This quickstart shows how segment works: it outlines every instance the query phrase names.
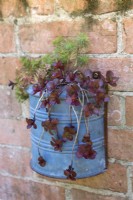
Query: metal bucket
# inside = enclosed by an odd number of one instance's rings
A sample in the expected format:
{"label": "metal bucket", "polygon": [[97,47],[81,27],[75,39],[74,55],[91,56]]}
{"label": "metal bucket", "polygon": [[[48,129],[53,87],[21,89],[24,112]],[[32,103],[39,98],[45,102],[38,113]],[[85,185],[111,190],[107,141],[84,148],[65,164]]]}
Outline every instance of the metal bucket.
{"label": "metal bucket", "polygon": [[[55,178],[66,179],[66,177],[64,174],[64,170],[66,170],[70,164],[72,151],[73,141],[67,142],[63,144],[62,152],[56,151],[53,148],[50,143],[51,139],[51,135],[47,132],[45,132],[43,137],[40,141],[41,136],[43,127],[41,126],[41,122],[49,118],[44,108],[40,108],[36,113],[36,119],[37,129],[32,128],[31,132],[32,150],[31,168],[36,172],[42,175]],[[90,117],[89,124],[90,136],[93,143],[93,148],[97,153],[95,159],[91,159],[79,158],[74,154],[74,159],[73,164],[74,170],[77,174],[77,178],[83,178],[93,176],[104,172],[106,168],[105,150],[104,139],[104,113],[98,116],[94,115],[95,116]],[[63,99],[60,104],[55,105],[51,113],[51,118],[57,118],[59,121],[58,127],[59,135],[61,136],[63,132],[64,127],[70,125],[69,107]],[[39,99],[38,95],[30,95],[30,113],[32,119],[33,117],[35,108]],[[81,121],[80,129],[78,139],[79,144],[81,143],[83,135],[87,132],[86,131],[84,120]],[[39,145],[39,150],[42,157],[44,157],[47,163],[43,168],[38,163],[38,159],[39,155],[38,150]],[[74,126],[77,127],[77,122],[74,113],[72,113],[72,121]],[[75,153],[78,147],[77,143],[74,149]]]}

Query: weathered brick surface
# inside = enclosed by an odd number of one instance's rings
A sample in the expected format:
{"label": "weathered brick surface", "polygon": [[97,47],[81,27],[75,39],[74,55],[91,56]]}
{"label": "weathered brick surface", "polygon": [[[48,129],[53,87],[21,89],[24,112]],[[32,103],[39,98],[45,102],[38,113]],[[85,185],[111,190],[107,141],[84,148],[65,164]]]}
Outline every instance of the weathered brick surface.
{"label": "weathered brick surface", "polygon": [[128,96],[126,98],[126,113],[125,111],[126,115],[126,125],[131,126],[133,126],[133,97],[131,96],[132,97]]}
{"label": "weathered brick surface", "polygon": [[117,130],[109,129],[108,132],[108,144],[109,156],[118,159],[130,161],[132,162],[133,161],[133,157],[132,153],[133,149],[133,131],[131,130]]}
{"label": "weathered brick surface", "polygon": [[127,18],[123,20],[123,32],[124,46],[124,50],[127,54],[128,53],[132,54],[133,52],[133,44],[132,46],[133,40],[132,36],[133,34],[133,18]]}
{"label": "weathered brick surface", "polygon": [[[76,184],[84,186],[88,186],[94,188],[101,189],[105,189],[118,192],[127,192],[127,184],[126,171],[126,167],[123,166],[119,164],[112,164],[110,163],[106,172],[102,174],[96,176],[83,179],[77,179],[75,183],[74,181],[74,184]],[[44,179],[44,176],[38,175],[39,174],[34,174],[35,179],[37,177]],[[60,180],[58,181],[70,183],[71,183],[72,185],[73,181],[64,180]],[[53,179],[45,177],[45,180],[46,179],[53,181],[55,181],[55,179]]]}
{"label": "weathered brick surface", "polygon": [[122,121],[122,114],[121,110],[124,108],[121,108],[121,98],[119,96],[113,95],[108,96],[110,97],[110,100],[108,106],[108,125],[117,126],[117,125],[121,125]]}
{"label": "weathered brick surface", "polygon": [[94,188],[108,189],[113,191],[122,192],[126,192],[127,190],[126,172],[126,168],[125,167],[118,164],[110,164],[108,170],[103,174],[98,175],[94,177],[83,179],[80,180],[80,179],[76,181],[76,184],[87,186]]}
{"label": "weathered brick surface", "polygon": [[32,176],[32,170],[30,168],[30,158],[31,156],[29,151],[28,150],[18,149],[14,147],[10,148],[4,147],[6,148],[2,147],[0,149],[0,161],[1,159],[0,166],[0,171],[3,173],[7,173],[12,175],[23,176]]}
{"label": "weathered brick surface", "polygon": [[90,38],[91,42],[91,44],[88,51],[91,53],[111,53],[116,52],[116,22],[114,22],[110,20],[105,20],[94,25],[93,26],[91,30],[88,29],[86,23],[82,20],[78,21],[63,21],[57,22],[43,23],[30,25],[22,26],[20,30],[19,36],[20,34],[21,47],[24,52],[40,53],[44,53],[49,52],[53,49],[51,44],[54,38],[61,35],[64,36],[74,36],[78,34],[81,30],[86,32]]}
{"label": "weathered brick surface", "polygon": [[6,53],[15,52],[15,44],[14,31],[14,27],[12,25],[4,24],[0,24],[0,53]]}
{"label": "weathered brick surface", "polygon": [[62,8],[66,11],[70,13],[76,12],[83,11],[87,8],[88,4],[88,1],[86,0],[73,0],[75,1],[67,0],[59,0],[59,3]]}
{"label": "weathered brick surface", "polygon": [[116,27],[116,22],[115,22],[111,20],[107,19],[102,21],[97,21],[97,23],[94,23],[91,28],[90,30],[87,30],[91,42],[90,43],[89,53],[115,53],[117,50],[117,35],[116,31],[117,25]]}
{"label": "weathered brick surface", "polygon": [[0,96],[3,98],[0,98],[0,110],[1,110],[0,114],[0,118],[7,118],[16,117],[20,117],[21,113],[21,107],[19,102],[18,104],[18,100],[17,102],[14,92],[9,88],[1,87],[0,90]]}
{"label": "weathered brick surface", "polygon": [[26,3],[25,5],[24,1],[20,0],[1,0],[0,3],[0,10],[3,18],[6,17],[13,16],[17,17],[21,17],[26,15]]}
{"label": "weathered brick surface", "polygon": [[117,10],[116,3],[116,1],[114,0],[106,1],[108,0],[99,0],[98,8],[94,11],[94,13],[99,14],[112,12]]}
{"label": "weathered brick surface", "polygon": [[55,6],[55,0],[48,0],[50,1],[46,0],[27,0],[28,4],[30,8],[36,10],[36,13],[40,15],[44,15],[53,14]]}
{"label": "weathered brick surface", "polygon": [[3,200],[9,200],[7,199],[14,200],[18,200],[16,199],[22,200],[26,200],[30,199],[35,200],[39,199],[40,200],[65,200],[64,196],[65,192],[63,188],[55,186],[52,186],[34,182],[29,180],[24,180],[12,178],[1,176],[0,179],[0,198]]}
{"label": "weathered brick surface", "polygon": [[24,52],[39,53],[44,53],[52,51],[53,47],[52,46],[52,42],[54,38],[61,35],[64,36],[73,36],[75,35],[81,30],[82,22],[73,22],[75,21],[70,22],[64,21],[60,21],[62,22],[57,22],[43,23],[30,25],[22,26],[20,29],[20,31],[19,36],[20,34],[21,47]]}
{"label": "weathered brick surface", "polygon": [[115,76],[119,77],[119,80],[117,84],[117,87],[110,87],[111,90],[124,91],[133,91],[133,72],[132,68],[133,64],[133,59],[131,58],[100,58],[98,59],[90,59],[90,61],[87,67],[93,70],[100,70],[105,76],[106,71],[108,70],[112,70],[114,72]]}
{"label": "weathered brick surface", "polygon": [[30,145],[30,131],[26,129],[26,124],[25,120],[21,120],[5,119],[0,119],[0,143],[3,144],[13,145],[25,147],[29,147]]}
{"label": "weathered brick surface", "polygon": [[5,57],[1,57],[0,60],[0,84],[4,84],[7,85],[9,81],[10,80],[14,81],[15,79],[15,75],[16,69],[20,68],[21,65],[19,59],[15,58]]}
{"label": "weathered brick surface", "polygon": [[90,193],[85,191],[74,189],[72,191],[72,200],[76,200],[74,199],[79,200],[83,199],[86,200],[127,200],[126,198],[111,196],[104,196],[97,194]]}

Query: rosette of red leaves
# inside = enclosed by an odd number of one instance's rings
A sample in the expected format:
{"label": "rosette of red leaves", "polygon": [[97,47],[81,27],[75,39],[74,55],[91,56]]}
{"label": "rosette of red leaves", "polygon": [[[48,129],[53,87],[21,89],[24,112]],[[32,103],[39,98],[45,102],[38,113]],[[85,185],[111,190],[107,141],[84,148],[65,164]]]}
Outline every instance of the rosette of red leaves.
{"label": "rosette of red leaves", "polygon": [[92,142],[90,138],[90,134],[88,133],[87,135],[86,133],[82,139],[83,144],[84,143],[88,143],[88,144],[92,145]]}
{"label": "rosette of red leaves", "polygon": [[94,159],[96,155],[96,151],[94,151],[91,144],[87,143],[85,144],[83,144],[79,145],[78,150],[76,154],[78,158],[80,158],[84,157],[86,159]]}
{"label": "rosette of red leaves", "polygon": [[88,104],[84,105],[84,110],[83,108],[84,114],[86,118],[92,115],[93,114],[98,114],[99,112],[98,107],[97,109],[93,103],[86,103]]}
{"label": "rosette of red leaves", "polygon": [[72,141],[73,140],[73,136],[76,134],[76,130],[75,130],[74,126],[66,127],[68,126],[64,127],[64,131],[62,136],[65,141],[67,140]]}
{"label": "rosette of red leaves", "polygon": [[106,82],[112,86],[116,86],[117,84],[117,82],[119,78],[113,75],[115,74],[113,72],[109,70],[109,71],[106,72]]}
{"label": "rosette of red leaves", "polygon": [[48,120],[42,122],[42,127],[44,127],[45,131],[47,131],[51,134],[53,134],[52,130],[53,131],[57,131],[57,129],[58,119],[52,119]]}
{"label": "rosette of red leaves", "polygon": [[38,164],[43,167],[47,164],[46,163],[45,159],[41,156],[39,156],[38,159]]}
{"label": "rosette of red leaves", "polygon": [[62,151],[62,149],[63,141],[59,139],[54,139],[56,138],[52,137],[52,141],[50,142],[52,146],[53,146],[55,151]]}
{"label": "rosette of red leaves", "polygon": [[68,168],[69,169],[64,170],[64,175],[68,178],[66,179],[72,180],[76,180],[76,176],[77,176],[76,172],[75,172],[73,167],[72,166],[71,164]]}
{"label": "rosette of red leaves", "polygon": [[26,118],[27,125],[27,129],[30,129],[32,127],[35,129],[37,129],[37,125],[35,123],[35,118],[32,119]]}

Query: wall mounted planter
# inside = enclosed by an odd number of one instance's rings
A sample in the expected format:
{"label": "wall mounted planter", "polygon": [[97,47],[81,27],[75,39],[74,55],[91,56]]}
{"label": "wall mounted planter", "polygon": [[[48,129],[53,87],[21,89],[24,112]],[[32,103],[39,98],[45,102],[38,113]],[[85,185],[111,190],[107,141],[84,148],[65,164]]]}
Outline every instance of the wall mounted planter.
{"label": "wall mounted planter", "polygon": [[[31,167],[34,171],[42,175],[55,178],[66,179],[66,178],[63,172],[67,168],[71,161],[73,141],[70,141],[63,144],[62,152],[54,150],[50,143],[51,139],[51,135],[46,131],[42,134],[43,127],[41,126],[41,122],[48,119],[48,114],[44,108],[40,108],[36,113],[36,119],[37,129],[32,128],[31,133],[32,152]],[[84,120],[81,120],[80,131],[79,130],[78,142],[75,146],[74,151],[73,164],[74,170],[77,174],[77,178],[83,178],[96,175],[104,172],[106,168],[105,150],[104,139],[104,111],[99,116],[95,115],[91,116],[89,120],[89,126],[90,136],[93,143],[93,148],[97,153],[95,159],[77,158],[76,153],[79,144],[82,144],[82,138],[86,131],[85,128],[85,124]],[[54,119],[56,118],[59,119],[58,129],[58,133],[61,138],[64,126],[68,126],[70,123],[69,109],[69,105],[62,99],[61,104],[56,104],[52,109],[51,114],[51,118]],[[32,119],[34,116],[35,108],[37,104],[39,99],[39,95],[30,95],[30,114]],[[40,166],[38,163],[39,151],[42,157],[44,157],[47,163],[44,167]],[[74,126],[77,127],[77,123],[76,118],[74,112],[72,112],[72,121]],[[80,110],[80,107],[75,108]]]}

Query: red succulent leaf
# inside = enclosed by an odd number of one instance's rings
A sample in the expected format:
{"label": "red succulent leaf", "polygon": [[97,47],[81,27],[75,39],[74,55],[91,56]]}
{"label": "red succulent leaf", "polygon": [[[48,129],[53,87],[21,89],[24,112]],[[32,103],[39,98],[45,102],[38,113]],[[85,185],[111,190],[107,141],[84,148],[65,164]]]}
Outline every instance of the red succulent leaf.
{"label": "red succulent leaf", "polygon": [[104,92],[106,91],[99,91],[98,93],[97,91],[96,97],[96,101],[98,105],[104,103],[104,102],[108,102],[109,100],[109,96]]}
{"label": "red succulent leaf", "polygon": [[55,151],[62,151],[62,149],[63,141],[59,139],[54,139],[56,138],[52,137],[52,141],[50,142],[52,146],[53,146]]}
{"label": "red succulent leaf", "polygon": [[59,80],[57,79],[53,79],[55,80],[49,81],[47,82],[46,86],[47,90],[51,92],[52,91],[56,88],[59,82]]}
{"label": "red succulent leaf", "polygon": [[98,113],[97,108],[93,105],[95,104],[89,103],[87,103],[84,107],[84,113],[85,117],[88,117],[92,115],[93,114],[97,114]]}
{"label": "red succulent leaf", "polygon": [[56,62],[51,65],[56,69],[59,69],[64,70],[64,66],[65,67],[63,63],[60,61]]}
{"label": "red succulent leaf", "polygon": [[73,169],[71,165],[67,168],[69,169],[64,170],[64,175],[68,178],[66,179],[72,180],[76,180],[76,176],[77,176],[76,172],[74,171],[74,167]]}
{"label": "red succulent leaf", "polygon": [[30,129],[32,126],[35,130],[37,127],[37,125],[35,123],[35,119],[32,119],[26,118],[27,125],[27,129]]}
{"label": "red succulent leaf", "polygon": [[55,79],[55,78],[62,79],[63,77],[62,71],[59,69],[55,71],[52,73],[52,78]]}
{"label": "red succulent leaf", "polygon": [[74,73],[70,71],[70,72],[67,73],[66,77],[66,81],[69,82],[73,82],[75,79],[75,74]]}
{"label": "red succulent leaf", "polygon": [[75,74],[75,80],[78,84],[79,82],[81,86],[86,80],[86,77],[85,76],[81,71],[77,71]]}
{"label": "red succulent leaf", "polygon": [[41,85],[37,84],[33,85],[33,95],[39,92],[43,93],[42,92],[42,88],[43,89]]}
{"label": "red succulent leaf", "polygon": [[85,134],[83,137],[82,142],[84,143],[88,143],[86,144],[92,145],[92,140],[91,142],[90,135],[89,134]]}
{"label": "red succulent leaf", "polygon": [[53,134],[52,130],[53,131],[56,131],[57,129],[58,119],[50,119],[52,120],[47,120],[42,122],[42,126],[44,127],[45,131],[47,131],[51,134]]}
{"label": "red succulent leaf", "polygon": [[43,167],[46,165],[46,162],[42,156],[39,156],[38,159],[38,164]]}
{"label": "red succulent leaf", "polygon": [[86,159],[94,159],[96,155],[96,150],[95,152],[92,148],[92,145],[91,145],[87,143],[85,144],[83,144],[79,145],[78,150],[76,154],[78,158],[80,158],[84,157]]}
{"label": "red succulent leaf", "polygon": [[64,140],[65,139],[72,141],[73,139],[73,135],[77,134],[76,133],[76,131],[73,126],[69,127],[64,127],[64,131],[62,136]]}
{"label": "red succulent leaf", "polygon": [[108,83],[112,86],[116,86],[117,84],[117,82],[119,78],[114,76],[114,73],[113,72],[109,70],[108,72],[107,70],[106,77],[106,82]]}
{"label": "red succulent leaf", "polygon": [[79,87],[75,84],[71,85],[68,85],[66,88],[66,89],[68,96],[70,96],[74,95],[74,94],[78,96]]}
{"label": "red succulent leaf", "polygon": [[74,94],[72,96],[68,96],[66,99],[66,102],[71,105],[78,106],[80,105],[80,102],[78,98],[78,95]]}
{"label": "red succulent leaf", "polygon": [[60,104],[60,100],[58,92],[54,91],[55,92],[52,92],[48,98],[49,100],[50,105]]}

